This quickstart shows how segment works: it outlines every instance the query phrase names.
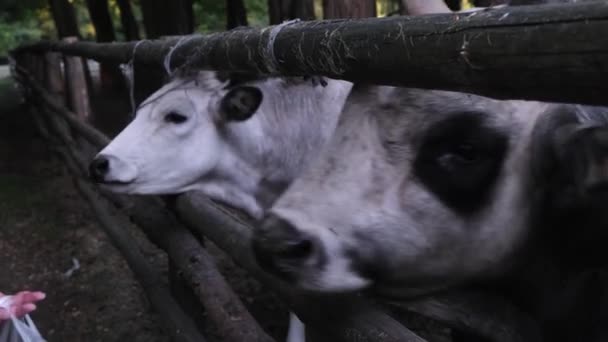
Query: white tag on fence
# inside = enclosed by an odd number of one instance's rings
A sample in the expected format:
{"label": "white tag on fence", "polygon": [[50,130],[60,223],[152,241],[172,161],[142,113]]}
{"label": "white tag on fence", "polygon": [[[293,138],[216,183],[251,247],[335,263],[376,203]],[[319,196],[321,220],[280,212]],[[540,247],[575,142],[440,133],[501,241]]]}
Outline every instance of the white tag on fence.
{"label": "white tag on fence", "polygon": [[[40,334],[32,319],[27,314],[22,318],[18,318],[11,314],[10,319],[0,324],[0,342],[47,342]],[[10,307],[14,296],[4,296],[0,298],[0,308],[10,312]]]}

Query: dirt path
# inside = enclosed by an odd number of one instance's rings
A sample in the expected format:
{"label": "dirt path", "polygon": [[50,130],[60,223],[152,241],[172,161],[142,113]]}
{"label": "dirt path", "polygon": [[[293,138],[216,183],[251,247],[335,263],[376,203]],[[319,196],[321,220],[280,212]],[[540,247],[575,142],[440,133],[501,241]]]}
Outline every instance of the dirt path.
{"label": "dirt path", "polygon": [[[75,191],[70,179],[43,142],[34,133],[27,114],[19,105],[19,97],[8,80],[4,79],[0,81],[0,291],[9,293],[23,289],[39,289],[47,292],[47,297],[32,316],[44,336],[50,341],[168,341],[140,288],[123,260],[101,231],[96,227],[92,212]],[[162,255],[150,248],[146,253],[155,264],[163,266]],[[81,267],[69,276],[65,273],[73,266],[73,260],[77,260]]]}

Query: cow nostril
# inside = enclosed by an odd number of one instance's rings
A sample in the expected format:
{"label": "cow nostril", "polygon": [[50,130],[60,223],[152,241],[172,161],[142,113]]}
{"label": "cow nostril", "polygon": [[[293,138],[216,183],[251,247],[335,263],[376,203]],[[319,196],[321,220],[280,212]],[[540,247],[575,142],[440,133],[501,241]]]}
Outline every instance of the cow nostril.
{"label": "cow nostril", "polygon": [[313,244],[311,240],[307,239],[304,239],[299,241],[293,241],[287,242],[282,250],[277,253],[278,257],[282,259],[291,260],[303,260],[308,259],[311,255],[313,251]]}
{"label": "cow nostril", "polygon": [[299,274],[306,268],[317,267],[320,254],[320,242],[312,236],[293,225],[289,222],[274,215],[269,215],[262,224],[259,230],[256,231],[252,243],[253,251],[257,261],[260,266],[267,271],[277,274],[287,280],[292,280],[297,279]]}
{"label": "cow nostril", "polygon": [[92,180],[99,182],[103,182],[106,174],[108,173],[110,166],[108,158],[103,156],[99,156],[92,161],[89,167],[89,174]]}

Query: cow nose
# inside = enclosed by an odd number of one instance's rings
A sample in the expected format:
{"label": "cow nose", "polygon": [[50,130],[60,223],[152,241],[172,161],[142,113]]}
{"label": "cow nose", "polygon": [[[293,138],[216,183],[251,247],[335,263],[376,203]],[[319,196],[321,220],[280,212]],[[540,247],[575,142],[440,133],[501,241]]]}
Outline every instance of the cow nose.
{"label": "cow nose", "polygon": [[109,159],[105,156],[99,155],[90,163],[89,168],[89,175],[92,180],[96,182],[104,182],[106,176],[110,168],[110,164]]}
{"label": "cow nose", "polygon": [[260,227],[256,231],[252,243],[253,252],[259,265],[265,270],[276,274],[290,280],[294,280],[297,274],[302,268],[315,262],[319,253],[320,243],[311,236],[299,230],[287,221],[274,215],[269,215],[263,221]]}

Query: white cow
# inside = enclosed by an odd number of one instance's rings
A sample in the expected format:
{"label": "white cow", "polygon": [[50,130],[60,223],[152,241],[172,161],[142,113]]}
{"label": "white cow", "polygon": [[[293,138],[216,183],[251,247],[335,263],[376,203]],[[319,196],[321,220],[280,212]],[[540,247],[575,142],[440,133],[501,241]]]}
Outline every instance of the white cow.
{"label": "white cow", "polygon": [[235,84],[231,81],[218,78],[214,72],[202,72],[192,76],[172,81],[153,94],[138,107],[135,119],[105,148],[98,154],[89,167],[92,178],[112,191],[133,194],[171,194],[200,189],[212,198],[243,210],[255,218],[260,218],[264,209],[298,174],[316,155],[333,132],[340,112],[352,85],[346,81],[328,80],[326,86],[317,86],[301,79],[268,78]]}
{"label": "white cow", "polygon": [[[239,82],[234,79],[222,80],[215,72],[200,72],[193,76],[179,78],[167,84],[148,98],[138,107],[135,119],[105,148],[99,153],[90,165],[90,175],[97,182],[111,191],[132,194],[173,194],[193,190],[201,191],[211,198],[242,210],[256,219],[261,218],[265,210],[297,175],[314,159],[333,132],[345,100],[353,85],[349,81],[321,80],[323,87],[299,78],[269,78]],[[295,316],[291,315],[288,341],[304,341],[303,327]]]}

